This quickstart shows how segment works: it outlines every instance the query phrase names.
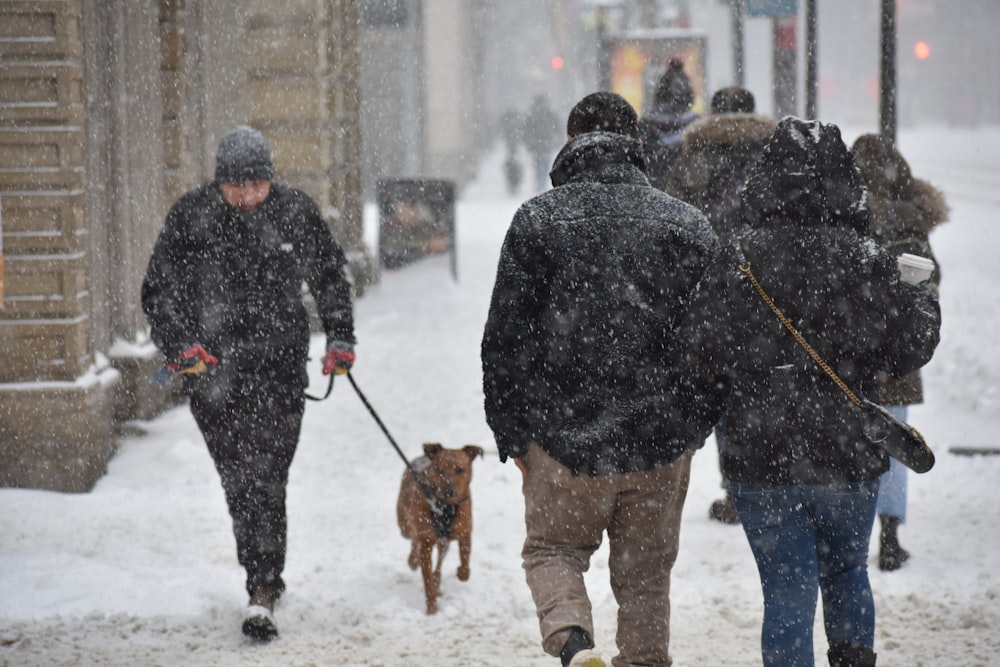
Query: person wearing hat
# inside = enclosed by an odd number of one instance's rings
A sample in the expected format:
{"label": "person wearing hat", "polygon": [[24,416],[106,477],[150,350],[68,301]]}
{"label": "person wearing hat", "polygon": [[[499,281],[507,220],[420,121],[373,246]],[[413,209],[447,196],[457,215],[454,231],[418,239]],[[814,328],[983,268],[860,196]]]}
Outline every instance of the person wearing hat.
{"label": "person wearing hat", "polygon": [[692,365],[685,308],[720,249],[706,218],[696,209],[650,186],[646,176],[634,109],[618,94],[601,91],[586,96],[570,111],[566,129],[569,140],[559,152],[550,173],[553,188],[523,204],[513,218],[502,249],[481,349],[486,419],[493,432],[501,461],[513,459],[523,476],[526,534],[522,552],[523,567],[536,607],[544,651],[570,667],[601,667],[607,664],[595,647],[593,617],[583,576],[605,532],[610,545],[609,571],[612,589],[618,605],[615,667],[669,665],[670,576],[678,551],[681,513],[688,486],[692,451],[700,447],[720,416],[724,394],[709,362]]}
{"label": "person wearing hat", "polygon": [[181,375],[191,409],[221,479],[233,525],[239,562],[246,571],[246,588],[250,598],[242,633],[263,642],[278,636],[273,617],[274,605],[285,588],[282,573],[285,561],[287,524],[285,502],[289,468],[296,449],[304,410],[310,328],[301,286],[308,285],[328,340],[322,373],[346,373],[355,361],[352,292],[343,251],[335,241],[314,200],[304,193],[276,182],[269,143],[259,131],[243,125],[227,132],[218,145],[214,180],[182,196],[170,209],[153,251],[141,289],[141,299],[154,342],[167,360],[167,367]]}
{"label": "person wearing hat", "polygon": [[[666,180],[666,192],[700,209],[706,216],[724,246],[730,246],[742,223],[740,197],[751,168],[760,155],[776,124],[773,119],[755,113],[755,100],[751,91],[738,85],[718,89],[712,96],[710,113],[689,124],[681,135],[682,149]],[[739,524],[731,495],[727,490],[723,498],[712,502],[709,512],[710,518],[728,524]],[[715,429],[716,442],[720,453],[725,443],[724,422]],[[728,486],[723,479],[723,488]]]}
{"label": "person wearing hat", "polygon": [[644,115],[639,124],[640,137],[646,153],[647,175],[652,186],[665,190],[667,178],[682,148],[681,135],[685,128],[700,117],[692,109],[695,99],[695,92],[689,77],[684,70],[684,62],[678,58],[671,58],[656,87],[651,107]]}

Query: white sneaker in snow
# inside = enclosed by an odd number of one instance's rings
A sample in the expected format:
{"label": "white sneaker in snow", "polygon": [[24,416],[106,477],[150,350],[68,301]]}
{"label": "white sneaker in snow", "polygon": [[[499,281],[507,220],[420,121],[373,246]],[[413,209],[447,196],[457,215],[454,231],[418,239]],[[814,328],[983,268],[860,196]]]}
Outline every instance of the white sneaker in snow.
{"label": "white sneaker in snow", "polygon": [[575,654],[569,664],[569,667],[607,667],[607,664],[598,652],[592,649],[585,649]]}
{"label": "white sneaker in snow", "polygon": [[242,631],[244,635],[254,640],[262,642],[268,642],[274,639],[278,636],[278,631],[273,618],[272,612],[264,606],[256,605],[250,605],[242,625]]}

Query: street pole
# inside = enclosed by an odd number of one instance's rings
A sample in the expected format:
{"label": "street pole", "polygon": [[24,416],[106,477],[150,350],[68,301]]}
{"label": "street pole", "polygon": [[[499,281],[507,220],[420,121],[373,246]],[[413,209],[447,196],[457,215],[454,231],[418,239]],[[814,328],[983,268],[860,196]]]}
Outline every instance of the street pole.
{"label": "street pole", "polygon": [[597,8],[596,19],[597,54],[598,78],[598,90],[611,90],[610,57],[610,49],[607,38],[609,18],[607,9],[602,5]]}
{"label": "street pole", "polygon": [[818,104],[818,68],[817,64],[818,56],[817,22],[816,7],[816,0],[806,0],[805,17],[806,41],[806,54],[805,91],[806,95],[805,106],[805,118],[810,119],[816,119],[818,114],[817,108]]}
{"label": "street pole", "polygon": [[775,108],[775,117],[780,118],[787,115],[797,115],[797,43],[796,26],[797,18],[795,14],[773,16],[772,20],[773,42],[773,89]]}
{"label": "street pole", "polygon": [[732,80],[733,84],[741,87],[745,87],[745,69],[744,60],[745,56],[744,31],[743,0],[730,0],[732,40],[733,74]]}
{"label": "street pole", "polygon": [[896,108],[896,25],[895,0],[882,0],[881,7],[881,65],[880,88],[880,130],[882,135],[895,142],[897,125]]}

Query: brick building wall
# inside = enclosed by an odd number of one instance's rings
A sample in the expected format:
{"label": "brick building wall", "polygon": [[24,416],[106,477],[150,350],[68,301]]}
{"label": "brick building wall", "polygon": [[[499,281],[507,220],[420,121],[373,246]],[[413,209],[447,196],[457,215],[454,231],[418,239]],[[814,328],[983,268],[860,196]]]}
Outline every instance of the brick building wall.
{"label": "brick building wall", "polygon": [[357,81],[357,0],[295,0],[281,4],[258,0],[6,0],[0,4],[0,195],[6,275],[4,308],[0,312],[0,485],[85,492],[101,477],[116,447],[115,422],[152,417],[177,398],[150,380],[161,359],[149,339],[139,300],[139,288],[149,255],[169,205],[184,192],[212,176],[217,138],[237,123],[255,123],[273,142],[278,178],[305,189],[323,205],[364,283],[367,264],[361,244],[360,141]]}
{"label": "brick building wall", "polygon": [[15,1],[0,3],[0,203],[3,207],[6,278],[5,307],[0,316],[0,483],[82,491],[100,472],[114,448],[110,399],[119,375],[97,356],[92,342],[94,301],[91,279],[93,229],[87,217],[87,151],[82,20],[81,3],[51,0],[30,2]]}

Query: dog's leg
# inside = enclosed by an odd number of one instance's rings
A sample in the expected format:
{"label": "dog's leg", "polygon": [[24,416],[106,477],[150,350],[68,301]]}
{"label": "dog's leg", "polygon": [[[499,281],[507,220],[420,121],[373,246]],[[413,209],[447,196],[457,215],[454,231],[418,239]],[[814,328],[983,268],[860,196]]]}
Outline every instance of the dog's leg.
{"label": "dog's leg", "polygon": [[460,581],[467,581],[470,576],[471,535],[459,538],[459,549],[460,563],[457,572],[457,576]]}
{"label": "dog's leg", "polygon": [[445,539],[439,539],[437,542],[438,556],[434,576],[437,595],[441,595],[440,583],[441,579],[442,563],[447,552],[449,544],[449,540]]}
{"label": "dog's leg", "polygon": [[419,558],[425,593],[426,611],[427,614],[434,614],[438,611],[437,600],[439,592],[438,584],[439,578],[433,570],[433,556],[434,542],[424,542],[419,544]]}
{"label": "dog's leg", "polygon": [[420,543],[414,539],[411,543],[411,550],[407,560],[408,565],[411,570],[416,570],[420,565]]}

